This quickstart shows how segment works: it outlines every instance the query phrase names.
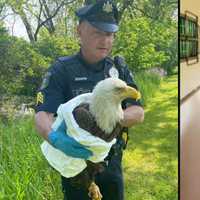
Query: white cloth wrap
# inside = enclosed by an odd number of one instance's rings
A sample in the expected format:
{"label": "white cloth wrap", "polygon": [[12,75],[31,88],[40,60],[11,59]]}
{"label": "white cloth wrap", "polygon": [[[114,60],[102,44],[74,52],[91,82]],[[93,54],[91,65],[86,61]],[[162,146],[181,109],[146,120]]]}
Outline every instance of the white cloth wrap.
{"label": "white cloth wrap", "polygon": [[[85,93],[87,94],[82,94],[72,99],[66,103],[59,106],[57,113],[57,117],[55,121],[52,126],[55,131],[60,125],[63,120],[65,121],[67,128],[67,134],[74,138],[75,140],[84,145],[94,153],[88,160],[89,160],[95,163],[103,161],[108,154],[112,145],[117,141],[114,139],[110,142],[106,142],[98,137],[94,136],[85,130],[79,127],[74,118],[72,112],[79,104],[83,103],[90,103],[91,99],[92,93]],[[51,166],[59,172],[63,176],[68,178],[73,177],[80,173],[80,172],[86,168],[86,164],[85,160],[68,156],[48,143],[48,142],[44,141],[41,146],[42,152],[47,160]]]}

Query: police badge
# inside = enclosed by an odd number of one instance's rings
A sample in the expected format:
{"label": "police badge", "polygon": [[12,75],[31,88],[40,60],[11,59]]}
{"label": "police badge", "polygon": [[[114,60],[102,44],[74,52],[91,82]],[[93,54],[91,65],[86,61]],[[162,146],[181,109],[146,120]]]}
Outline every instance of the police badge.
{"label": "police badge", "polygon": [[114,67],[112,67],[111,69],[110,67],[109,73],[110,77],[115,78],[119,78],[119,74],[118,70]]}

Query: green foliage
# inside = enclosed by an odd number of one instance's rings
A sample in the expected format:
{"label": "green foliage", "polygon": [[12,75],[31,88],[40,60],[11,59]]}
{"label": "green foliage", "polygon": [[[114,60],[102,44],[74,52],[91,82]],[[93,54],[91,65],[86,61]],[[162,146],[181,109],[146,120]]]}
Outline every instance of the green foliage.
{"label": "green foliage", "polygon": [[7,31],[3,24],[3,23],[0,19],[0,35],[3,36],[4,34],[4,37],[7,33]]}
{"label": "green foliage", "polygon": [[0,90],[3,94],[7,93],[8,94],[19,94],[32,95],[37,90],[38,86],[38,81],[41,77],[42,73],[47,65],[47,61],[39,54],[35,51],[31,44],[21,39],[20,39],[6,35],[4,36],[0,36],[0,52],[3,52],[0,55],[0,64],[1,62],[0,75],[1,79]]}
{"label": "green foliage", "polygon": [[18,200],[28,200],[26,199],[35,200],[48,200],[62,199],[62,196],[60,182],[60,177],[53,169],[49,167],[45,159],[41,154],[40,146],[41,142],[41,138],[38,137],[34,128],[33,119],[24,118],[14,122],[16,123],[11,122],[7,124],[0,122],[0,175],[0,199],[4,199],[11,200],[15,199]]}
{"label": "green foliage", "polygon": [[169,75],[173,72],[173,66],[177,66],[178,64],[178,36],[177,21],[173,20],[169,21],[164,21],[161,23],[156,22],[152,22],[152,30],[156,36],[152,38],[152,41],[155,45],[156,43],[156,49],[159,51],[163,51],[167,57],[167,58],[160,66],[164,68],[167,72],[168,76]]}
{"label": "green foliage", "polygon": [[147,17],[148,17],[154,21],[164,22],[162,21],[167,20],[169,20],[170,21],[172,16],[173,16],[176,10],[178,13],[178,1],[176,0],[171,1],[163,0],[157,1],[159,0],[136,0],[137,4],[140,9],[139,9],[142,13],[144,15]]}
{"label": "green foliage", "polygon": [[142,95],[142,103],[144,106],[148,105],[149,100],[153,97],[155,93],[158,89],[161,81],[161,79],[158,75],[151,73],[139,72],[135,74],[135,78],[136,82],[139,87],[139,89]]}
{"label": "green foliage", "polygon": [[30,108],[34,106],[35,104],[35,98],[31,97],[29,97],[21,95],[12,95],[10,96],[6,95],[2,95],[0,98],[0,121],[5,122],[3,123],[12,122],[16,119],[20,117],[24,114],[26,114],[25,111],[25,107],[22,106],[28,105],[27,106],[27,110],[29,106],[29,110],[30,112]]}
{"label": "green foliage", "polygon": [[[36,91],[41,83],[42,76],[49,65],[58,57],[70,55],[77,51],[79,47],[78,43],[75,37],[75,26],[77,23],[77,19],[74,14],[75,10],[82,5],[83,1],[79,0],[67,5],[63,5],[63,8],[58,12],[53,21],[55,30],[51,34],[45,26],[40,29],[37,42],[30,43],[23,40],[9,36],[4,27],[0,23],[0,93],[6,94],[35,95]],[[120,9],[120,15],[123,14],[120,26],[120,31],[116,34],[116,38],[113,50],[114,55],[119,54],[123,55],[130,68],[134,71],[138,71],[154,67],[163,67],[171,75],[174,70],[172,66],[177,66],[177,22],[172,19],[172,15],[176,8],[176,4],[165,1],[148,0],[144,1],[139,0],[133,3],[119,0],[118,5]],[[14,0],[9,0],[5,5],[15,8],[16,11],[20,11],[20,16],[23,17],[39,13],[38,7],[29,2],[26,6],[26,1],[20,0],[17,4]],[[28,11],[23,16],[23,9],[27,6]],[[56,5],[48,2],[51,9]],[[30,23],[32,30],[36,29],[32,25],[31,21],[27,19]]]}
{"label": "green foliage", "polygon": [[117,34],[114,51],[114,54],[120,54],[124,56],[126,60],[129,65],[133,70],[137,71],[141,69],[145,69],[157,66],[159,66],[165,61],[169,58],[168,57],[163,50],[157,50],[156,47],[155,38],[159,36],[158,35],[153,29],[156,27],[152,27],[151,21],[147,18],[142,17],[138,18],[132,19],[127,16],[123,20],[120,27],[121,29],[119,33]]}
{"label": "green foliage", "polygon": [[53,35],[52,36],[48,34],[42,34],[40,37],[40,38],[36,44],[35,42],[35,47],[40,54],[49,59],[49,61],[53,62],[58,57],[70,55],[77,51],[79,47],[77,42],[74,38],[70,37],[63,36]]}
{"label": "green foliage", "polygon": [[3,27],[0,30],[3,34],[0,35],[0,65],[1,63],[0,72],[0,92],[3,94],[14,94],[23,95],[34,96],[41,83],[42,77],[50,63],[54,61],[57,57],[69,55],[75,52],[78,48],[78,43],[71,38],[67,38],[55,36],[49,36],[48,34],[40,39],[37,43],[30,43],[22,39],[17,38],[9,36]]}
{"label": "green foliage", "polygon": [[10,36],[8,34],[6,30],[3,26],[0,26],[0,32],[1,30],[0,39],[0,72],[0,93],[2,94],[6,92],[7,86],[7,82],[10,82],[7,79],[11,78],[11,76],[8,77],[10,69],[6,66],[8,66],[9,59],[8,57],[10,48],[12,44],[12,40]]}

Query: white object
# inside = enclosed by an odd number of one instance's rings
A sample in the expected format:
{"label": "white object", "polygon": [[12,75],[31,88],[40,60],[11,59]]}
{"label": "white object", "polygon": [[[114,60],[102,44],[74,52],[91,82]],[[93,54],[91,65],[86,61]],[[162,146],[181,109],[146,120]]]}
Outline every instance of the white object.
{"label": "white object", "polygon": [[[108,154],[112,145],[117,141],[114,139],[110,142],[106,142],[98,137],[94,136],[85,130],[79,127],[74,118],[72,113],[75,107],[76,107],[82,103],[90,103],[92,95],[92,93],[86,93],[78,96],[72,99],[66,103],[59,106],[57,113],[57,117],[55,122],[53,123],[52,128],[56,130],[60,125],[63,120],[65,121],[67,128],[67,134],[75,139],[75,140],[84,145],[94,153],[88,160],[89,160],[95,163],[103,161]],[[71,157],[66,155],[62,152],[51,145],[48,142],[44,141],[41,146],[42,152],[48,161],[50,165],[58,171],[63,176],[68,178],[73,177],[80,173],[81,171],[85,169],[87,165],[85,161],[86,160]]]}

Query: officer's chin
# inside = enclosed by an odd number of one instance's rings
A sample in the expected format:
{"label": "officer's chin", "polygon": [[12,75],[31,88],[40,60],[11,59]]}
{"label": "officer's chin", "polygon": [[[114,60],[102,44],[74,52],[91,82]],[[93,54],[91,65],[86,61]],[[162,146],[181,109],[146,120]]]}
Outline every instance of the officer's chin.
{"label": "officer's chin", "polygon": [[99,60],[101,60],[108,56],[109,55],[109,51],[107,50],[102,49],[98,49],[98,54]]}
{"label": "officer's chin", "polygon": [[97,57],[96,62],[98,62],[106,58],[108,56],[106,55],[101,55]]}

